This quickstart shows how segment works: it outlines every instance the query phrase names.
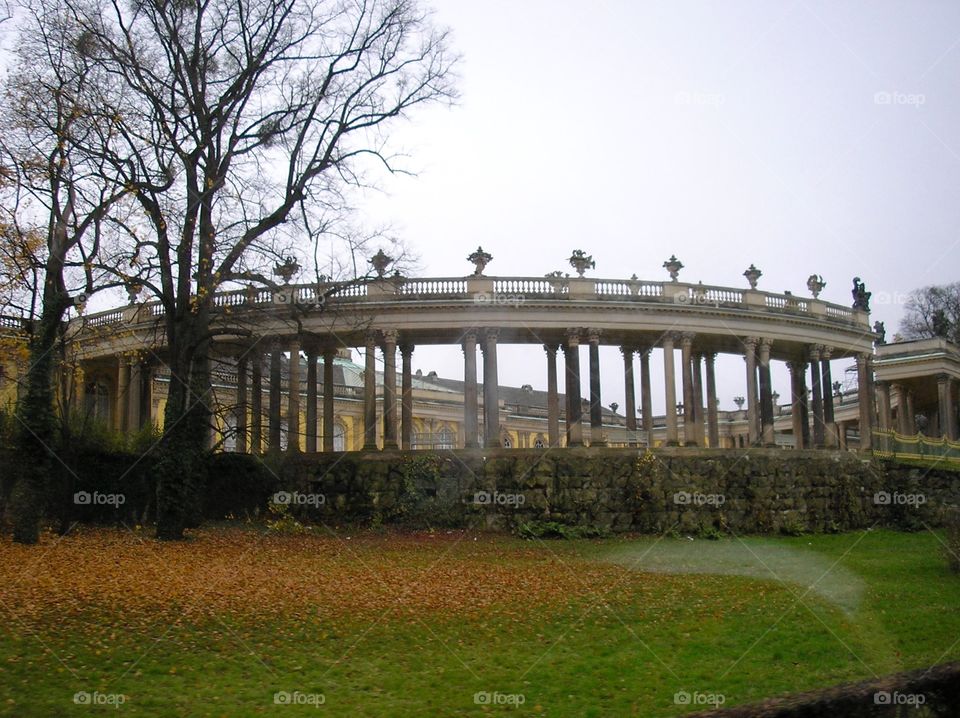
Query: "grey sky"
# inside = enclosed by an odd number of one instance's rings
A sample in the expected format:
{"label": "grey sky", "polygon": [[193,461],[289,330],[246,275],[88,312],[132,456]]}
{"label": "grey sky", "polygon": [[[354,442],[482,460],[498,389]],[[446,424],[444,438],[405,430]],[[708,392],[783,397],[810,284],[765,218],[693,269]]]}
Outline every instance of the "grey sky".
{"label": "grey sky", "polygon": [[[461,105],[449,111],[430,109],[395,135],[420,176],[385,178],[382,195],[370,196],[364,206],[372,220],[390,222],[421,253],[424,276],[462,276],[471,270],[464,256],[479,244],[495,256],[487,274],[540,276],[555,269],[571,270],[564,260],[575,247],[588,251],[598,263],[592,276],[666,279],[662,263],[673,252],[686,264],[681,280],[745,287],[742,271],[752,262],[764,271],[759,288],[807,295],[805,277],[818,272],[828,282],[822,298],[849,305],[851,277],[860,275],[874,294],[873,318],[885,321],[891,336],[899,321],[902,297],[913,287],[957,280],[960,195],[960,4],[947,2],[575,2],[434,0],[438,21],[453,28],[455,46],[463,53]],[[499,372],[504,383],[544,385],[544,369],[531,363],[533,348],[503,350]],[[460,370],[459,349],[420,351],[414,365],[457,377]],[[719,366],[721,407],[732,408],[732,395],[743,392],[742,361],[729,359]],[[606,402],[622,400],[618,361],[612,349],[604,353]],[[785,371],[776,380],[779,392],[786,394]]]}

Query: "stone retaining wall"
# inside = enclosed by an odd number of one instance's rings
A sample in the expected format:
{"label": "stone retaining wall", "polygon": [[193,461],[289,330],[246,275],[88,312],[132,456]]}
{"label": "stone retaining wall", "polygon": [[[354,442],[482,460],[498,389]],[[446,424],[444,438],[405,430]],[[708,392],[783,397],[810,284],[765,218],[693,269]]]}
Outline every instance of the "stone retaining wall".
{"label": "stone retaining wall", "polygon": [[825,451],[661,449],[650,452],[626,449],[582,448],[559,451],[482,449],[435,452],[387,452],[302,455],[285,459],[279,468],[283,486],[291,492],[293,508],[324,519],[367,521],[378,517],[388,523],[418,511],[449,524],[507,528],[523,521],[552,521],[619,532],[701,532],[713,529],[743,533],[762,533],[851,530],[876,525],[895,525],[910,528],[941,525],[943,509],[960,504],[960,473],[899,467],[862,458],[856,454]]}

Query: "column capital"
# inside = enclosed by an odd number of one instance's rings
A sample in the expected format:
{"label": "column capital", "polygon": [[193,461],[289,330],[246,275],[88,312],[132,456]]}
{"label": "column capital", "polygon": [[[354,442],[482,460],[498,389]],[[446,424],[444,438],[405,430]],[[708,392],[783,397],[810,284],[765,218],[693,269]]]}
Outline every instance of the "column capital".
{"label": "column capital", "polygon": [[598,345],[602,334],[602,329],[596,328],[589,328],[587,331],[588,342],[591,344],[595,344]]}
{"label": "column capital", "polygon": [[380,333],[384,344],[391,344],[396,345],[398,338],[398,330],[391,328],[386,329],[382,329]]}
{"label": "column capital", "polygon": [[810,345],[808,348],[808,352],[809,358],[811,362],[815,362],[819,361],[820,357],[820,350],[819,345]]}
{"label": "column capital", "polygon": [[705,361],[710,364],[713,364],[717,356],[717,352],[711,351],[706,352],[701,353]]}
{"label": "column capital", "polygon": [[461,336],[461,342],[460,340],[461,347],[465,346],[466,342],[471,341],[476,342],[478,338],[478,330],[474,328],[470,328],[465,330]]}
{"label": "column capital", "polygon": [[828,360],[831,358],[833,350],[833,346],[824,345],[820,345],[820,355],[822,360]]}
{"label": "column capital", "polygon": [[548,342],[543,345],[543,349],[548,356],[555,356],[557,351],[559,348],[559,343],[555,342]]}
{"label": "column capital", "polygon": [[775,342],[775,340],[771,338],[767,337],[760,337],[757,343],[759,348],[769,350]]}
{"label": "column capital", "polygon": [[407,357],[411,356],[414,351],[415,345],[411,342],[407,341],[403,341],[398,344],[398,347],[402,357]]}
{"label": "column capital", "polygon": [[486,328],[483,330],[483,334],[485,341],[489,342],[490,341],[496,342],[498,340],[500,328]]}
{"label": "column capital", "polygon": [[692,346],[693,341],[696,336],[695,332],[681,332],[680,337],[681,343],[683,347],[688,348]]}
{"label": "column capital", "polygon": [[632,360],[634,354],[636,350],[632,346],[624,345],[620,347],[620,351],[626,360]]}
{"label": "column capital", "polygon": [[582,329],[578,328],[569,328],[566,330],[567,344],[568,347],[574,347],[579,346],[580,342],[581,334]]}
{"label": "column capital", "polygon": [[380,330],[373,328],[368,328],[366,331],[364,336],[365,342],[368,347],[376,346],[379,335]]}
{"label": "column capital", "polygon": [[749,336],[742,338],[742,342],[747,349],[754,350],[761,341],[759,337]]}
{"label": "column capital", "polygon": [[936,377],[938,384],[949,384],[952,378],[949,374],[944,373],[936,374]]}
{"label": "column capital", "polygon": [[675,333],[665,332],[660,339],[660,344],[661,348],[665,348],[667,343],[669,343],[671,349],[674,348],[678,338]]}

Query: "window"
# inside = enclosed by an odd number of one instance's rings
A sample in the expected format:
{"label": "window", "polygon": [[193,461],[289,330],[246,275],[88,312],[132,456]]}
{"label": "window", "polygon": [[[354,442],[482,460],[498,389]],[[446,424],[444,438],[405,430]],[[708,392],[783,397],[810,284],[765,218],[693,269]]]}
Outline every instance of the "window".
{"label": "window", "polygon": [[437,449],[451,449],[455,448],[456,437],[453,431],[448,427],[444,427],[439,433],[437,437],[436,446]]}
{"label": "window", "polygon": [[109,391],[105,382],[99,381],[92,381],[87,384],[85,390],[85,402],[84,411],[91,418],[107,423],[110,421],[110,408]]}
{"label": "window", "polygon": [[546,441],[542,435],[537,435],[537,436],[534,442],[534,448],[542,449],[546,447]]}
{"label": "window", "polygon": [[505,448],[512,448],[512,442],[509,436],[505,435],[502,439],[502,446]]}
{"label": "window", "polygon": [[235,452],[237,449],[237,419],[234,415],[230,414],[225,417],[223,431],[223,443],[222,447],[224,452]]}
{"label": "window", "polygon": [[334,451],[345,451],[345,431],[344,426],[339,422],[335,422],[333,430],[333,447]]}

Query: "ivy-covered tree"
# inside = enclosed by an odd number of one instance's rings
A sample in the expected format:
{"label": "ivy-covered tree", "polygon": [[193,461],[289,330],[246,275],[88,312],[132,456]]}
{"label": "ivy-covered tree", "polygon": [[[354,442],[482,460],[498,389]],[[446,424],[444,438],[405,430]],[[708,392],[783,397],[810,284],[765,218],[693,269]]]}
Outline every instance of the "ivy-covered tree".
{"label": "ivy-covered tree", "polygon": [[175,2],[83,0],[61,1],[73,19],[72,42],[80,55],[110,77],[113,96],[100,99],[117,122],[120,143],[103,154],[137,200],[142,218],[124,225],[133,241],[120,243],[112,254],[137,270],[136,280],[161,303],[170,382],[158,466],[158,538],[180,539],[194,505],[210,414],[209,348],[216,331],[210,319],[214,293],[220,288],[271,284],[270,267],[288,246],[309,245],[345,205],[345,188],[362,183],[374,166],[394,168],[386,147],[390,127],[419,105],[449,100],[454,94],[447,37],[414,0],[180,0]]}

